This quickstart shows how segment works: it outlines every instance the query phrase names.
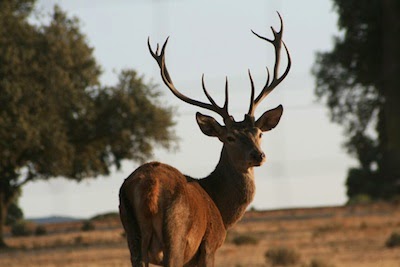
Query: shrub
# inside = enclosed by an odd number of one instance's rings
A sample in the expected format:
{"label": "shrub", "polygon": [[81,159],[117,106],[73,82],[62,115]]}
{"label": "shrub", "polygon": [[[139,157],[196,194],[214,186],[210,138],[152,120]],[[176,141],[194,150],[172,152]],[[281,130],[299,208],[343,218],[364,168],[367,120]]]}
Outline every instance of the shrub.
{"label": "shrub", "polygon": [[260,240],[255,237],[250,235],[238,235],[232,239],[232,242],[236,245],[240,246],[241,245],[256,245],[259,241]]}
{"label": "shrub", "polygon": [[364,221],[360,223],[359,227],[362,231],[363,230],[368,228],[368,224]]}
{"label": "shrub", "polygon": [[35,231],[35,235],[38,236],[42,236],[47,234],[47,231],[45,227],[41,225],[40,225],[36,227]]}
{"label": "shrub", "polygon": [[371,199],[370,195],[366,194],[358,194],[354,196],[353,196],[348,200],[347,205],[363,205],[372,203],[372,199]]}
{"label": "shrub", "polygon": [[313,259],[307,264],[303,265],[303,267],[333,267],[335,266],[329,263],[324,260],[320,259]]}
{"label": "shrub", "polygon": [[400,233],[396,232],[393,232],[391,235],[386,241],[385,245],[389,248],[400,247]]}
{"label": "shrub", "polygon": [[81,228],[82,231],[91,231],[95,229],[95,225],[89,220],[88,220],[84,222]]}
{"label": "shrub", "polygon": [[81,236],[76,236],[74,239],[74,243],[78,245],[81,245],[83,242],[83,237]]}
{"label": "shrub", "polygon": [[266,251],[265,255],[267,262],[273,266],[288,266],[296,264],[298,264],[300,260],[300,256],[298,252],[296,250],[287,248],[285,247],[279,247],[275,248],[272,248]]}
{"label": "shrub", "polygon": [[25,221],[21,221],[16,223],[11,227],[11,231],[12,235],[17,237],[26,236],[32,235],[33,231],[32,230]]}
{"label": "shrub", "polygon": [[335,222],[329,222],[329,223],[317,226],[314,231],[313,233],[317,236],[321,234],[334,232],[338,231],[343,228],[343,225],[339,223]]}

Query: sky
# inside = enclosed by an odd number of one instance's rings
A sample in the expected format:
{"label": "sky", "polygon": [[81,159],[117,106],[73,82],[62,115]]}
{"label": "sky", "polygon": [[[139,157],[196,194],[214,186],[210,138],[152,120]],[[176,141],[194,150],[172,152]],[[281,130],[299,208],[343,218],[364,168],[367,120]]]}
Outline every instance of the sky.
{"label": "sky", "polygon": [[[194,114],[198,111],[210,115],[214,114],[186,104],[175,98],[162,83],[157,64],[150,55],[147,46],[148,36],[153,47],[170,36],[166,56],[169,71],[176,86],[181,92],[193,98],[206,101],[201,88],[201,76],[204,72],[207,89],[217,102],[223,103],[225,77],[229,78],[230,92],[230,111],[237,120],[242,120],[248,108],[250,91],[247,69],[251,70],[256,87],[260,91],[266,80],[266,66],[273,69],[274,53],[272,45],[254,36],[250,29],[266,37],[272,37],[270,26],[280,29],[277,11],[282,15],[284,22],[284,40],[288,47],[292,58],[292,67],[288,76],[257,108],[256,117],[280,104],[284,106],[283,116],[277,128],[264,134],[262,147],[267,156],[267,162],[255,170],[257,193],[251,206],[257,209],[271,209],[339,205],[346,203],[345,181],[348,168],[356,165],[356,161],[348,156],[342,145],[344,140],[342,127],[330,122],[327,108],[313,95],[315,80],[311,73],[317,52],[331,51],[333,36],[338,34],[337,19],[330,0],[287,1],[281,0],[254,0],[250,1],[140,0],[91,1],[71,0],[39,0],[37,6],[45,15],[57,4],[70,15],[79,18],[82,32],[87,36],[87,41],[94,49],[94,55],[103,70],[102,84],[116,84],[119,70],[133,68],[144,76],[146,81],[160,84],[163,102],[176,108],[176,133],[180,140],[176,151],[155,150],[153,159],[172,165],[190,176],[201,178],[207,176],[217,164],[222,146],[218,139],[202,135],[196,123]],[[124,179],[139,166],[136,162],[125,161],[121,169],[106,177],[99,177],[78,183],[61,178],[34,182],[24,186],[20,204],[26,217],[61,215],[88,218],[97,214],[118,210],[118,191]],[[281,65],[285,66],[286,60],[284,54]]]}

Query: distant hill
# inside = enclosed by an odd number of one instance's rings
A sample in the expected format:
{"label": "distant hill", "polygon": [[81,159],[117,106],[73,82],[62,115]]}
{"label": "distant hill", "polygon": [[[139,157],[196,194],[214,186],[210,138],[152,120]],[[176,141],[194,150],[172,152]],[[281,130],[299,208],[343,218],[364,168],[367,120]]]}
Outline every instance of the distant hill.
{"label": "distant hill", "polygon": [[72,217],[62,216],[48,216],[50,217],[31,218],[25,219],[28,221],[35,222],[33,223],[40,224],[44,224],[63,223],[82,221],[86,219]]}
{"label": "distant hill", "polygon": [[119,220],[119,212],[112,211],[114,212],[109,212],[101,214],[94,216],[91,218],[89,219],[92,221],[111,220]]}

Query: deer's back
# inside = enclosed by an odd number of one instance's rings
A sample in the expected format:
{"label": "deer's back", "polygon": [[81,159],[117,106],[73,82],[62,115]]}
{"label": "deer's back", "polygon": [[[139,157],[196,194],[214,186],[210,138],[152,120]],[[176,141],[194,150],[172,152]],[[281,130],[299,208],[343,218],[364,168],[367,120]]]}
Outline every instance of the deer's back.
{"label": "deer's back", "polygon": [[211,250],[216,250],[224,241],[226,232],[218,209],[208,194],[200,185],[196,179],[187,178],[179,171],[173,167],[159,162],[151,162],[141,166],[132,173],[125,181],[121,189],[129,203],[131,207],[135,207],[135,212],[140,224],[150,224],[154,226],[153,230],[159,235],[158,244],[154,244],[154,254],[163,247],[165,246],[165,242],[172,242],[166,240],[165,232],[168,232],[168,236],[175,237],[181,237],[183,233],[187,240],[185,250],[185,259],[190,260],[197,252],[201,242],[206,242],[206,246]]}

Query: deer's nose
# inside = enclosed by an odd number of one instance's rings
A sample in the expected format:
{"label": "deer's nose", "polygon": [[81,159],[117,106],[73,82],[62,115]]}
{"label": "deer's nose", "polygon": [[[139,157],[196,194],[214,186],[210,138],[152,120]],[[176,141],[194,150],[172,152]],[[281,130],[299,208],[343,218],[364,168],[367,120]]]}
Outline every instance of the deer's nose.
{"label": "deer's nose", "polygon": [[260,162],[264,160],[265,158],[266,157],[264,152],[256,150],[255,150],[251,152],[251,158],[257,162]]}

